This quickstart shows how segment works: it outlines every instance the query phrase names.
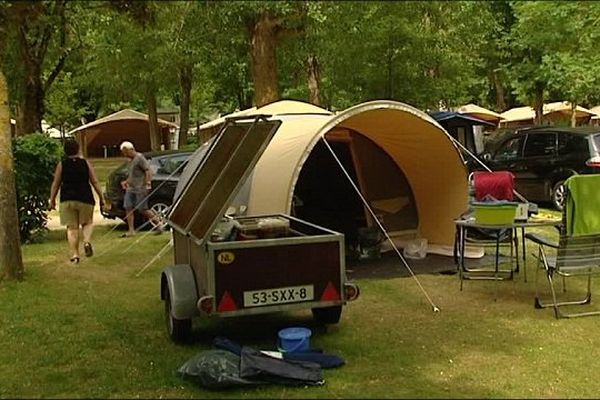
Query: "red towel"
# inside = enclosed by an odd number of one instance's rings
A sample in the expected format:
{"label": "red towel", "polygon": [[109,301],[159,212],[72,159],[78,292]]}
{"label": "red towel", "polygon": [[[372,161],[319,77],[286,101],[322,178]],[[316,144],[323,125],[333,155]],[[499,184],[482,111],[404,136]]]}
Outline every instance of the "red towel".
{"label": "red towel", "polygon": [[506,200],[511,201],[513,200],[514,176],[510,171],[495,171],[491,172],[483,171],[475,171],[473,177],[475,192],[475,197],[476,201],[483,201],[486,196],[491,196],[498,200]]}

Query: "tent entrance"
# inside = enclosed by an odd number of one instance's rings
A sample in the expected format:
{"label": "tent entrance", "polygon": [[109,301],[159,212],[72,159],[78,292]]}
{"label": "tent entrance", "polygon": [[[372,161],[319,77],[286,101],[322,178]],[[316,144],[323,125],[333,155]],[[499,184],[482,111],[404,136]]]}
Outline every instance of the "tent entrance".
{"label": "tent entrance", "polygon": [[[326,140],[381,222],[391,235],[406,234],[414,235],[418,225],[417,209],[411,187],[403,172],[388,154],[370,139],[354,131],[346,129],[335,129],[326,134]],[[320,140],[313,149],[303,166],[294,190],[294,213],[300,218],[343,233],[346,237],[347,244],[351,246],[356,244],[359,228],[376,225],[370,214],[363,205],[362,201],[325,145]]]}

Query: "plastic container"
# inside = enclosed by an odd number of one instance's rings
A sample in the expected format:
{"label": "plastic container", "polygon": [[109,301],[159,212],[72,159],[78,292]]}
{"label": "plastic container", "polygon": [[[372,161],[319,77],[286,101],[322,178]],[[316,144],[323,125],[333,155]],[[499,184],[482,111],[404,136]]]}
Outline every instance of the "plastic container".
{"label": "plastic container", "polygon": [[296,352],[307,352],[310,348],[310,337],[312,333],[310,329],[301,327],[291,327],[279,331],[278,336],[278,347],[281,352],[287,352],[291,353]]}
{"label": "plastic container", "polygon": [[474,214],[476,223],[494,225],[508,225],[514,223],[518,204],[517,202],[495,202],[491,203],[487,202],[475,202],[473,205]]}

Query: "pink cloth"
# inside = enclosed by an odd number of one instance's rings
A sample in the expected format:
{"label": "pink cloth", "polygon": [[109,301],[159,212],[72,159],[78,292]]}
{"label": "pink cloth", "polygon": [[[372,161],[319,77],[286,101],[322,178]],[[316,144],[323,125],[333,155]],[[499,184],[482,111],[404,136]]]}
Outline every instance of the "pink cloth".
{"label": "pink cloth", "polygon": [[514,176],[510,171],[495,171],[491,172],[483,171],[475,171],[473,177],[475,192],[475,201],[483,201],[486,196],[491,196],[498,200],[506,200],[511,201],[513,200]]}

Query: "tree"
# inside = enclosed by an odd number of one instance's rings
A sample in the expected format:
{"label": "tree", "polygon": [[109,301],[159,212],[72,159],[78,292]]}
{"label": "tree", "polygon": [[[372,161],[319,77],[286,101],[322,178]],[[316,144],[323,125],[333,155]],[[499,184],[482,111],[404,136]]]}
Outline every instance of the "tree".
{"label": "tree", "polygon": [[518,61],[512,65],[513,84],[520,100],[528,104],[532,104],[536,112],[535,124],[541,124],[543,117],[543,104],[549,92],[571,101],[573,114],[578,103],[585,101],[594,93],[600,71],[599,58],[595,44],[600,36],[600,21],[597,17],[600,7],[597,3],[567,2],[517,2],[514,6],[516,21],[511,36],[511,46],[518,56]]}
{"label": "tree", "polygon": [[41,121],[44,115],[44,101],[45,95],[55,80],[60,74],[71,51],[70,42],[70,11],[73,7],[65,0],[55,0],[51,1],[10,1],[7,23],[11,33],[10,38],[14,40],[13,56],[19,61],[14,63],[20,70],[14,71],[12,75],[20,78],[19,90],[15,94],[20,106],[20,132],[27,133],[41,131]]}
{"label": "tree", "polygon": [[8,98],[8,86],[0,64],[0,281],[4,279],[17,280],[23,280],[23,266],[19,236],[19,226],[17,214],[14,168],[10,128]]}
{"label": "tree", "polygon": [[211,37],[219,32],[217,26],[212,26],[210,22],[214,17],[213,13],[214,5],[204,2],[170,2],[165,4],[160,8],[158,26],[166,26],[166,33],[164,37],[166,41],[167,50],[170,54],[169,58],[174,65],[178,80],[178,97],[180,108],[180,120],[179,147],[186,145],[190,119],[190,109],[192,97],[192,90],[195,82],[195,78],[203,64],[208,60],[212,45]]}
{"label": "tree", "polygon": [[258,107],[280,99],[277,60],[277,49],[282,40],[303,34],[307,12],[307,2],[301,1],[243,1],[231,3],[222,3],[223,20],[225,24],[236,26],[241,23],[245,26],[248,37],[252,79],[254,86],[254,103]]}
{"label": "tree", "polygon": [[[24,271],[20,246],[18,218],[16,196],[16,191],[9,109],[8,86],[3,70],[3,65],[0,61],[0,281],[5,279],[14,280],[22,280]],[[0,4],[0,60],[2,60],[5,53],[8,34],[5,28],[9,13],[7,4]]]}
{"label": "tree", "polygon": [[99,10],[93,15],[88,16],[91,20],[84,39],[89,48],[86,60],[90,73],[102,86],[106,103],[120,104],[144,101],[149,118],[151,148],[158,151],[163,144],[168,148],[169,142],[163,143],[158,129],[157,108],[157,98],[161,90],[169,80],[174,80],[174,70],[165,46],[164,32],[156,28],[155,23],[157,4],[148,1],[140,2],[121,1],[110,4],[109,9]]}

